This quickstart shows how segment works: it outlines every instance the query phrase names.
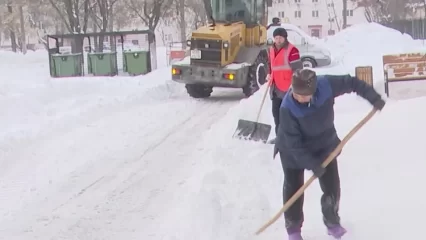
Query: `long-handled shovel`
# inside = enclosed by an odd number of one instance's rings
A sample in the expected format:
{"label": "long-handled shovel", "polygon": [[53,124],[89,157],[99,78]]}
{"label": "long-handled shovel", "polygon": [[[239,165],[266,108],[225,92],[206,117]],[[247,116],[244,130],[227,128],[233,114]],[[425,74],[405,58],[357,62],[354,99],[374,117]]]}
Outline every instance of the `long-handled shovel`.
{"label": "long-handled shovel", "polygon": [[236,131],[234,133],[233,137],[236,138],[247,140],[261,141],[265,143],[268,139],[271,131],[271,125],[266,124],[258,122],[260,117],[261,111],[263,106],[270,86],[270,82],[266,82],[267,86],[263,97],[261,103],[256,119],[256,121],[251,121],[240,119],[239,119]]}
{"label": "long-handled shovel", "polygon": [[[257,236],[265,230],[282,216],[282,214],[288,210],[292,205],[304,192],[312,182],[316,179],[316,175],[312,175],[308,180],[292,197],[288,200],[277,214],[270,220],[259,229],[256,233]],[[355,133],[371,119],[377,111],[375,108],[370,113],[355,126],[347,135],[330,155],[326,159],[322,164],[322,167],[325,168],[338,154],[342,149],[347,142],[353,137]]]}

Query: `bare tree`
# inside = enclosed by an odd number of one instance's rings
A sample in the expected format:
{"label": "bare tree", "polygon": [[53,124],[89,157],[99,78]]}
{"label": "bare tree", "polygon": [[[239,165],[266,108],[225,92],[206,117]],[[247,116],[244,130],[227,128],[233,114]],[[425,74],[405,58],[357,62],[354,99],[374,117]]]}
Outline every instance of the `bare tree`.
{"label": "bare tree", "polygon": [[154,31],[156,28],[160,20],[165,14],[164,7],[170,5],[173,0],[142,0],[144,1],[136,0],[127,0],[126,2],[128,9],[132,11],[132,13],[142,21],[148,29]]}
{"label": "bare tree", "polygon": [[[108,29],[109,27],[110,29],[114,26],[108,22],[113,19],[112,18],[113,14],[113,10],[114,4],[118,1],[116,0],[91,0],[94,1],[90,4],[90,10],[92,18],[94,23],[100,31],[101,33],[105,33]],[[103,44],[105,39],[103,35],[99,35],[97,47],[99,52],[103,51],[104,44]],[[110,41],[113,41],[113,38],[111,38]]]}
{"label": "bare tree", "polygon": [[348,0],[342,0],[343,2],[342,21],[343,19],[342,27],[343,29],[347,28],[347,23],[348,7]]}
{"label": "bare tree", "polygon": [[[165,25],[174,25],[179,27],[180,37],[180,42],[185,42],[190,36],[192,31],[198,28],[206,22],[207,18],[205,7],[203,4],[200,5],[199,1],[193,0],[174,0],[171,8],[166,11],[162,19]],[[182,49],[186,49],[186,44],[182,44]]]}
{"label": "bare tree", "polygon": [[[390,22],[396,20],[406,19],[410,14],[410,8],[406,5],[410,2],[407,0],[373,0],[375,1],[367,0],[358,0],[358,6],[364,7],[365,11],[365,16],[368,22],[379,22],[383,23]],[[410,0],[411,3],[423,2],[425,0]]]}
{"label": "bare tree", "polygon": [[129,17],[129,10],[126,3],[123,1],[121,0],[117,2],[116,3],[113,8],[113,21],[110,21],[110,25],[114,27],[115,28],[111,28],[112,31],[114,29],[119,30],[123,28],[123,27],[127,26],[131,23],[132,19],[130,18]]}
{"label": "bare tree", "polygon": [[89,14],[90,8],[90,0],[49,0],[50,3],[55,10],[67,29],[71,33],[79,33],[83,32],[83,33],[87,31]]}
{"label": "bare tree", "polygon": [[211,12],[211,8],[210,1],[205,1],[204,3],[208,5],[200,4],[200,2],[196,0],[187,0],[187,10],[191,13],[192,17],[192,20],[191,29],[196,29],[205,24],[208,19],[210,18]]}
{"label": "bare tree", "polygon": [[7,4],[7,9],[8,15],[7,13],[5,22],[7,27],[9,31],[11,43],[12,50],[13,52],[17,52],[16,30],[17,26],[16,25],[17,21],[16,20],[16,11],[13,11],[13,7],[11,3],[9,1]]}
{"label": "bare tree", "polygon": [[27,53],[26,33],[25,28],[25,22],[23,6],[21,5],[18,6],[19,11],[20,21],[20,45],[22,53],[25,54]]}
{"label": "bare tree", "polygon": [[[177,15],[179,16],[180,34],[180,38],[181,42],[185,42],[186,40],[186,32],[187,24],[185,14],[186,16],[186,10],[185,6],[186,2],[185,0],[175,0],[176,9],[177,11]],[[182,49],[184,49],[186,48],[185,44],[182,44]]]}

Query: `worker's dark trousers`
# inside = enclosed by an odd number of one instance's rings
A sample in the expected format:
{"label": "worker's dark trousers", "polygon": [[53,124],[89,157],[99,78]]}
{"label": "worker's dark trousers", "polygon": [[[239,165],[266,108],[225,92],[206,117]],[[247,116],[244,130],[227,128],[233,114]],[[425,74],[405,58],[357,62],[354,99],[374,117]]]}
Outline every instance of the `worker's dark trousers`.
{"label": "worker's dark trousers", "polygon": [[[328,165],[324,174],[319,180],[320,186],[323,192],[321,199],[321,205],[324,223],[328,228],[336,224],[340,224],[340,218],[338,214],[340,197],[340,180],[338,170],[338,165],[336,159]],[[284,203],[293,196],[293,195],[304,183],[304,169],[295,169],[283,168],[284,172],[284,176],[283,197]],[[295,232],[301,231],[304,219],[303,208],[304,196],[302,195],[284,214],[286,228],[289,234]]]}
{"label": "worker's dark trousers", "polygon": [[272,112],[274,120],[275,126],[275,131],[276,135],[278,131],[279,122],[280,124],[279,115],[280,115],[279,112],[282,101],[282,99],[274,96],[272,99]]}

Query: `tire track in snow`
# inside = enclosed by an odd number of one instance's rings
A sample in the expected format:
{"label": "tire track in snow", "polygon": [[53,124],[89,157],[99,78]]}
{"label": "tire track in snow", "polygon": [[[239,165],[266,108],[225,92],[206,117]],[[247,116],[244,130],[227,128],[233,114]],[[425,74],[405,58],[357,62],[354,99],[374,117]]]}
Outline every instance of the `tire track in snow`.
{"label": "tire track in snow", "polygon": [[[181,85],[166,83],[162,85],[147,89],[139,95],[129,95],[128,101],[120,102],[111,105],[102,105],[97,108],[92,109],[78,118],[65,119],[64,123],[44,129],[44,134],[35,139],[29,139],[29,141],[24,141],[21,145],[17,145],[6,154],[0,155],[2,160],[2,168],[0,168],[0,202],[8,202],[11,196],[33,196],[37,190],[30,185],[38,182],[39,178],[36,173],[45,174],[40,167],[41,163],[37,159],[44,161],[46,166],[48,162],[55,163],[51,165],[60,165],[64,157],[60,156],[55,159],[49,153],[49,147],[44,148],[44,151],[39,150],[45,146],[48,146],[60,136],[65,136],[71,132],[76,131],[82,128],[90,128],[103,116],[108,116],[112,114],[119,114],[133,108],[148,105],[160,104],[180,97],[182,101],[188,101],[188,97],[183,94],[184,90]],[[66,139],[61,148],[66,148],[66,144],[75,149],[68,149],[67,151],[73,150],[73,155],[78,155],[79,148],[72,146],[77,144],[71,139]],[[13,208],[0,208],[0,214],[7,216],[13,213]],[[18,197],[13,203],[18,209],[22,207],[22,198]],[[154,134],[156,129],[152,129],[148,134]],[[46,171],[52,171],[52,169],[47,168]],[[94,103],[94,108],[98,105]]]}
{"label": "tire track in snow", "polygon": [[[184,184],[183,178],[191,174],[191,164],[182,160],[188,161],[203,131],[225,114],[229,107],[238,102],[221,101],[219,97],[217,102],[210,104],[215,98],[207,100],[191,100],[189,106],[193,106],[192,113],[177,124],[161,134],[154,143],[145,148],[145,154],[140,155],[143,150],[137,151],[137,147],[133,146],[129,147],[130,153],[127,159],[98,159],[92,163],[83,163],[75,168],[70,174],[65,174],[63,182],[53,183],[49,190],[45,190],[46,199],[40,198],[28,204],[26,208],[31,212],[26,223],[22,223],[18,229],[25,229],[30,232],[36,233],[38,228],[45,227],[52,229],[52,237],[55,231],[65,239],[75,239],[70,232],[73,224],[72,231],[77,232],[76,227],[82,231],[80,237],[84,236],[83,226],[98,225],[105,227],[104,223],[97,218],[86,216],[103,214],[110,215],[112,211],[119,216],[124,211],[117,206],[126,206],[130,208],[123,215],[114,221],[119,226],[129,222],[123,219],[126,215],[135,214],[139,217],[149,219],[149,216],[161,211],[158,207],[158,202],[165,202],[174,192],[167,192],[166,188],[171,185],[176,186]],[[103,178],[88,189],[85,193],[71,199],[66,197],[77,193],[89,183],[99,178]],[[158,124],[155,128],[145,132],[144,137],[164,127]],[[188,109],[188,100],[181,101],[183,113]],[[100,164],[108,166],[102,171],[96,171]],[[113,236],[113,232],[110,232],[100,239],[106,239]],[[105,130],[108,126],[106,119],[104,125],[97,128]],[[130,116],[130,112],[122,112],[122,118]],[[62,145],[63,150],[69,151],[69,147]],[[17,219],[23,212],[16,214],[13,219]],[[54,197],[57,193],[61,193],[65,196]],[[54,211],[54,206],[63,205]],[[170,119],[177,118],[164,114]],[[131,139],[137,141],[136,134]],[[188,142],[188,136],[192,135],[192,139]],[[139,190],[138,196],[135,192],[135,188]],[[112,222],[111,216],[105,218]],[[174,155],[180,159],[172,159]],[[31,234],[35,239],[38,235]],[[151,211],[155,207],[158,211]],[[65,140],[70,136],[64,136]],[[135,198],[139,200],[134,202]]]}

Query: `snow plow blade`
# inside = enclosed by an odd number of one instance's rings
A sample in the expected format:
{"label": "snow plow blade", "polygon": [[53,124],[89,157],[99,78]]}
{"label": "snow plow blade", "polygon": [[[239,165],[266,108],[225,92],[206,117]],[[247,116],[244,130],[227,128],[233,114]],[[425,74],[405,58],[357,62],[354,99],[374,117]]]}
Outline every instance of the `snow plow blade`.
{"label": "snow plow blade", "polygon": [[271,125],[245,120],[240,119],[238,122],[237,128],[233,136],[235,138],[246,140],[259,141],[263,141],[261,142],[266,143],[269,137],[271,130]]}

